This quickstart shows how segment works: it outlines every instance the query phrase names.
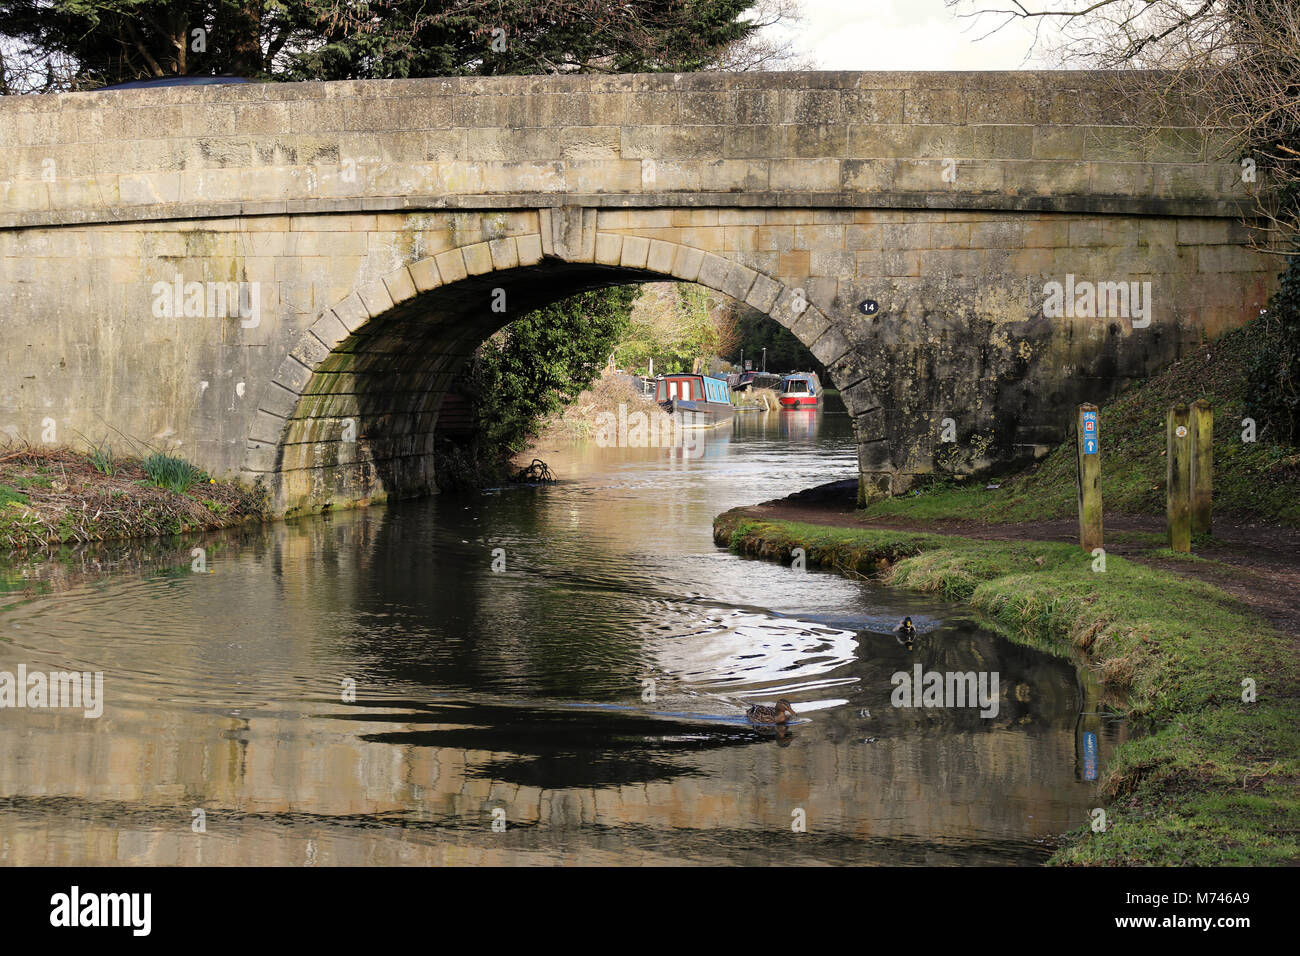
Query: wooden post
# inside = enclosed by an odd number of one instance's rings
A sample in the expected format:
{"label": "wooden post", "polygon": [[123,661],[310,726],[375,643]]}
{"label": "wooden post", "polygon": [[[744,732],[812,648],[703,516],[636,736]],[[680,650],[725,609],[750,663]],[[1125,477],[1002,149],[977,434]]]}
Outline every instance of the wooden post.
{"label": "wooden post", "polygon": [[1076,421],[1077,447],[1077,491],[1081,548],[1090,553],[1096,548],[1102,547],[1103,532],[1102,517],[1099,417],[1097,406],[1089,403],[1079,405]]}
{"label": "wooden post", "polygon": [[1193,534],[1209,534],[1212,529],[1213,447],[1213,411],[1210,401],[1200,399],[1193,403],[1191,411],[1191,427],[1193,454],[1191,468],[1191,529]]}
{"label": "wooden post", "polygon": [[1172,550],[1186,553],[1190,552],[1191,530],[1191,475],[1192,441],[1190,424],[1191,414],[1187,405],[1173,406],[1168,414],[1167,423],[1167,526],[1170,546]]}

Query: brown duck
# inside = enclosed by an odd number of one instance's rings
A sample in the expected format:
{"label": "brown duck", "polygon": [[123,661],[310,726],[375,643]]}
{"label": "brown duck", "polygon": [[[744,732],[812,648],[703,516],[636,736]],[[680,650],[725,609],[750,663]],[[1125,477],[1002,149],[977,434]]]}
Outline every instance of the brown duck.
{"label": "brown duck", "polygon": [[788,723],[789,719],[797,714],[788,700],[781,699],[776,702],[775,706],[755,705],[750,706],[746,713],[747,718],[754,724],[767,725],[779,725]]}

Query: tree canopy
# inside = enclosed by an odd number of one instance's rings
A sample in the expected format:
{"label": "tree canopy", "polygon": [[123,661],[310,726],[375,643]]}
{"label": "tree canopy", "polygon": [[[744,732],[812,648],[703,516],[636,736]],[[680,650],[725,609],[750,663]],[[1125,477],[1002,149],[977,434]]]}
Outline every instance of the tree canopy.
{"label": "tree canopy", "polygon": [[263,80],[331,80],[466,75],[659,72],[766,66],[789,61],[789,50],[757,36],[762,27],[792,16],[791,0],[369,0],[0,0],[0,92],[15,93],[86,89],[119,82],[175,75],[234,75]]}

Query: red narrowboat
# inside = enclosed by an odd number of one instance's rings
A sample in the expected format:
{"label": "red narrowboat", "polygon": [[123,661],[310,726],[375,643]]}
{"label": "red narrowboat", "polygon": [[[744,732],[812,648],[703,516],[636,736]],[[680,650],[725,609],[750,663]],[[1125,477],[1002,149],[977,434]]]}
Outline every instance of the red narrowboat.
{"label": "red narrowboat", "polygon": [[820,404],[822,389],[816,372],[801,373],[786,375],[782,380],[778,399],[782,408],[816,408]]}

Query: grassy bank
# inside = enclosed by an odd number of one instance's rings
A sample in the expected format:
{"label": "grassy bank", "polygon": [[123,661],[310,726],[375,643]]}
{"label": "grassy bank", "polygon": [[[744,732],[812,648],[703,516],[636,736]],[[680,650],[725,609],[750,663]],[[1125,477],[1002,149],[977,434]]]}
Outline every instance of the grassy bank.
{"label": "grassy bank", "polygon": [[[804,547],[809,565],[878,578],[887,584],[935,593],[978,609],[1007,637],[1059,654],[1079,653],[1105,684],[1127,692],[1131,716],[1151,732],[1121,747],[1106,769],[1099,795],[1109,817],[1105,833],[1082,828],[1051,861],[1058,864],[1292,865],[1300,860],[1300,672],[1291,643],[1226,594],[1210,585],[1110,556],[1104,574],[1092,571],[1092,559],[1074,546],[1031,542],[998,542],[880,529],[848,529],[752,520],[740,508],[715,519],[714,539],[742,554],[789,562],[793,547]],[[1254,680],[1258,701],[1242,703],[1242,680]]]}
{"label": "grassy bank", "polygon": [[[1165,515],[1166,415],[1172,405],[1206,398],[1214,405],[1214,506],[1217,513],[1299,527],[1300,520],[1300,450],[1274,441],[1266,429],[1252,442],[1242,441],[1246,389],[1251,380],[1249,365],[1259,331],[1254,324],[1227,334],[1105,404],[1100,413],[1103,500],[1107,514]],[[1053,450],[1040,462],[1017,474],[993,480],[1001,487],[987,490],[988,479],[940,479],[916,494],[874,502],[867,508],[868,515],[919,520],[959,517],[991,523],[1016,522],[1070,517],[1076,514],[1075,446],[1072,438]]]}
{"label": "grassy bank", "polygon": [[158,454],[137,458],[118,458],[105,449],[87,454],[64,447],[35,446],[0,449],[0,549],[11,550],[55,544],[149,537],[221,528],[268,517],[268,503],[264,495],[229,482],[215,480],[180,458]]}

